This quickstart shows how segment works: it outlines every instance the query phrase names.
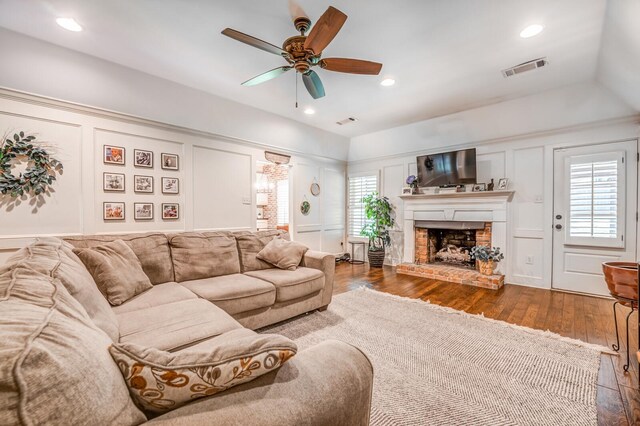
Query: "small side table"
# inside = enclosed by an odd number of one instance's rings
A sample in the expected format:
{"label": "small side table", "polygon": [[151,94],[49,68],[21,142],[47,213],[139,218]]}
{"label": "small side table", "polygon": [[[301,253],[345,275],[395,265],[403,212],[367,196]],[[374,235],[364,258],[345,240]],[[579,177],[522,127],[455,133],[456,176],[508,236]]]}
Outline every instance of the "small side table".
{"label": "small side table", "polygon": [[[351,258],[348,263],[355,264],[364,264],[365,262],[364,258],[365,254],[365,249],[366,243],[361,241],[348,241],[348,242],[351,246]],[[354,256],[355,256],[355,247],[356,245],[361,245],[362,247],[363,260],[356,260]]]}

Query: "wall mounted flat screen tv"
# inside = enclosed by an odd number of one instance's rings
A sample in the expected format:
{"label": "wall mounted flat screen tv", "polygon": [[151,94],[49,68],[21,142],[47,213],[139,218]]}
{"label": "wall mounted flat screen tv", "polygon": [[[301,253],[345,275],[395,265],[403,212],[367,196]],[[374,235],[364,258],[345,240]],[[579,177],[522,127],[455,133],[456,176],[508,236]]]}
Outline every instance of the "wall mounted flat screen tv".
{"label": "wall mounted flat screen tv", "polygon": [[420,187],[449,186],[476,183],[476,148],[471,149],[421,156],[417,156],[418,183]]}

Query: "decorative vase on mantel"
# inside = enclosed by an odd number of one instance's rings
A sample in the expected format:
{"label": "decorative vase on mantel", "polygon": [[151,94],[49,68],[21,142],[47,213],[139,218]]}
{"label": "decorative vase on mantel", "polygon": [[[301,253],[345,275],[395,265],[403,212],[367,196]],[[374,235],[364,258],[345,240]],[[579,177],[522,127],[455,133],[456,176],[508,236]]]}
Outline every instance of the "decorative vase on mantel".
{"label": "decorative vase on mantel", "polygon": [[407,177],[406,182],[409,186],[411,189],[411,194],[415,195],[419,193],[418,186],[418,178],[414,175],[409,175],[411,176]]}

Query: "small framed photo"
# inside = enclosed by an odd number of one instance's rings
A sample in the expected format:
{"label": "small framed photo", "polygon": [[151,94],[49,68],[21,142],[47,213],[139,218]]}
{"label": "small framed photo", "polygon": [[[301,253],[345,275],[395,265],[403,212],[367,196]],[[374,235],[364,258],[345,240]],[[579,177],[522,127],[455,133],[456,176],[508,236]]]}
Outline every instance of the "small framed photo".
{"label": "small framed photo", "polygon": [[103,218],[105,221],[118,220],[125,220],[125,203],[121,202],[103,202]]}
{"label": "small framed photo", "polygon": [[103,163],[108,164],[125,165],[125,148],[121,147],[108,145],[103,145]]}
{"label": "small framed photo", "polygon": [[153,220],[153,203],[134,203],[134,220]]}
{"label": "small framed photo", "polygon": [[153,152],[151,151],[142,150],[134,149],[134,166],[136,167],[153,168]]}
{"label": "small framed photo", "polygon": [[103,175],[103,190],[106,192],[125,192],[125,175],[120,173],[112,173],[105,172]]}
{"label": "small framed photo", "polygon": [[134,192],[141,193],[153,193],[153,184],[154,178],[151,176],[138,175],[134,175]]}
{"label": "small framed photo", "polygon": [[472,188],[472,192],[479,192],[486,191],[486,183],[475,183]]}
{"label": "small framed photo", "polygon": [[169,170],[179,170],[179,156],[174,154],[161,153],[161,165],[162,169]]}
{"label": "small framed photo", "polygon": [[162,193],[165,194],[178,194],[179,192],[179,179],[177,178],[166,177],[162,177]]}
{"label": "small framed photo", "polygon": [[403,187],[402,190],[402,195],[412,195],[413,193],[413,189],[410,187]]}
{"label": "small framed photo", "polygon": [[174,220],[179,219],[179,204],[177,203],[163,203],[162,206],[162,219],[167,220]]}
{"label": "small framed photo", "polygon": [[508,178],[500,178],[498,182],[497,189],[500,190],[506,190],[508,186]]}

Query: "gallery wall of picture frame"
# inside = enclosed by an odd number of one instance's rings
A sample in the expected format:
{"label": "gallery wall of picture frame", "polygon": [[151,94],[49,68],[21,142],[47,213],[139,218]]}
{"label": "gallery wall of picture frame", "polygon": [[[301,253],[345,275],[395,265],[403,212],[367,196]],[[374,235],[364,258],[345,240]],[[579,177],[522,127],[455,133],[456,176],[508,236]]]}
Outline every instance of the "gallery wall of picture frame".
{"label": "gallery wall of picture frame", "polygon": [[[126,193],[126,174],[115,170],[105,171],[102,178],[104,193]],[[108,166],[126,166],[126,148],[121,146],[103,145],[103,163]],[[121,201],[104,201],[103,206],[103,221],[126,221],[126,203]],[[138,194],[154,194],[154,187],[155,181],[154,176],[142,174],[133,174],[133,193]],[[154,221],[154,202],[133,202],[134,221]],[[149,150],[133,149],[133,164],[134,168],[154,169],[154,152]],[[178,177],[170,176],[161,176],[160,181],[161,186],[159,192],[164,195],[180,195],[180,183]],[[178,202],[161,202],[160,216],[162,220],[178,220],[180,216],[180,207]],[[170,171],[179,171],[179,155],[171,153],[160,153],[160,169]]]}

